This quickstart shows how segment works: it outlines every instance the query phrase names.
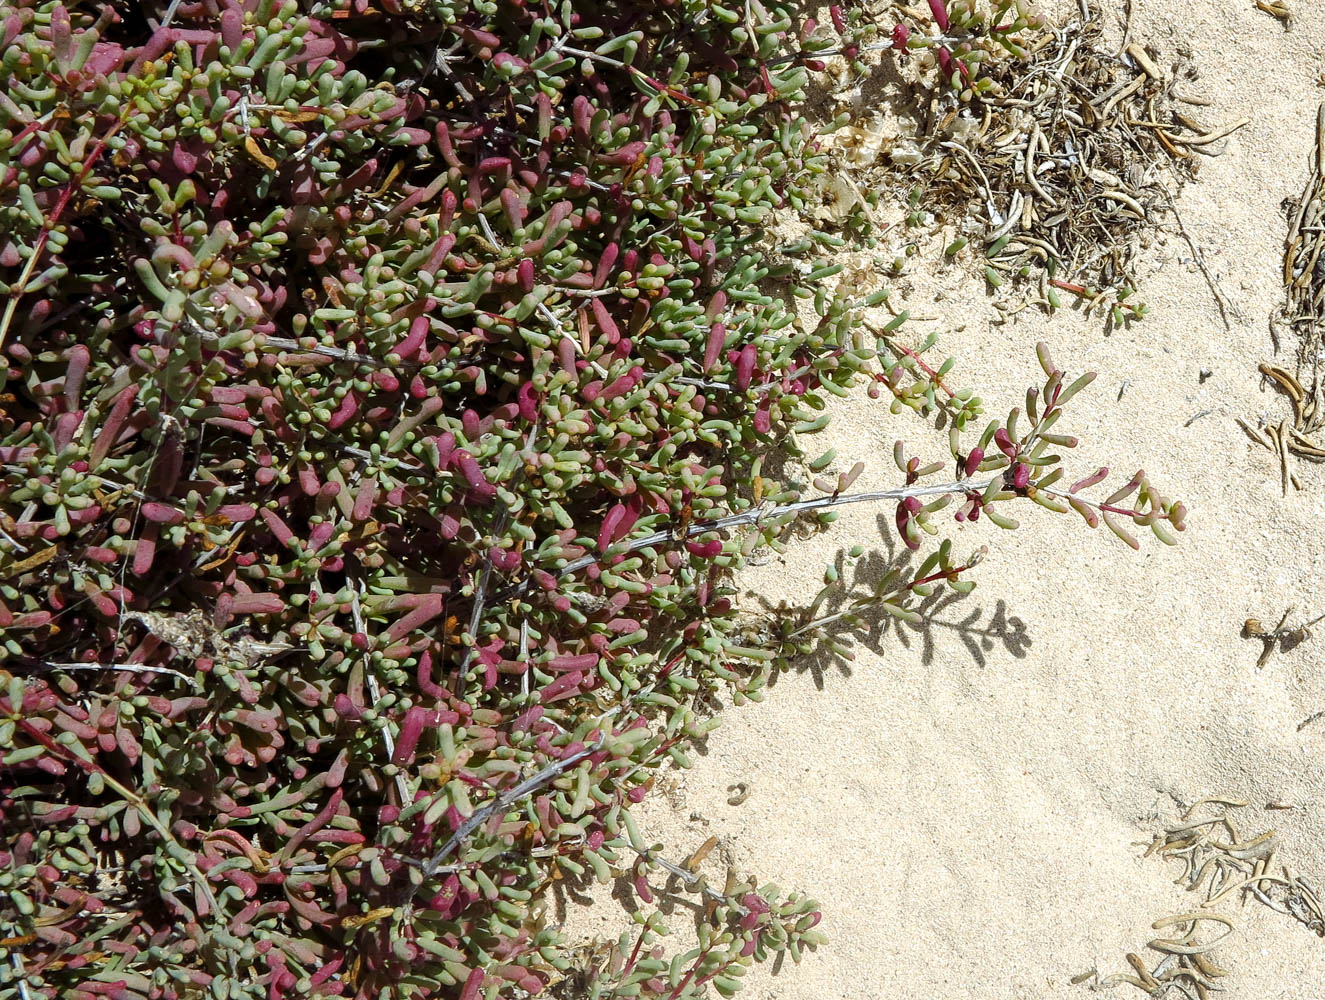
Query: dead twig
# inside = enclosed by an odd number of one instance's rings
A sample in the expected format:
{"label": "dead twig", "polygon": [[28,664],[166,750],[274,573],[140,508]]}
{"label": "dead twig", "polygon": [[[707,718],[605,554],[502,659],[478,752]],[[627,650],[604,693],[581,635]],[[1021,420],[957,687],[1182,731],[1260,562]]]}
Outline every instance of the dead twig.
{"label": "dead twig", "polygon": [[[1235,122],[1212,131],[1180,125],[1139,129],[1136,124],[1158,124],[1174,107],[1171,76],[1138,43],[1127,42],[1125,60],[1102,48],[1100,23],[1084,19],[1021,41],[1025,57],[982,61],[978,73],[991,86],[966,104],[948,109],[936,100],[931,126],[918,140],[909,175],[925,184],[930,199],[954,217],[975,212],[985,222],[985,273],[994,289],[1048,277],[1037,303],[1051,309],[1060,305],[1059,290],[1066,290],[1119,323],[1144,315],[1145,307],[1131,298],[1138,282],[1132,266],[1143,230],[1152,225],[1168,191],[1160,178],[1167,174],[1176,185],[1196,170],[1188,148],[1210,144],[1246,122]],[[883,174],[856,177],[864,191],[887,183]],[[866,123],[857,129],[859,146],[875,131]],[[1228,303],[1216,289],[1216,297],[1227,326]]]}

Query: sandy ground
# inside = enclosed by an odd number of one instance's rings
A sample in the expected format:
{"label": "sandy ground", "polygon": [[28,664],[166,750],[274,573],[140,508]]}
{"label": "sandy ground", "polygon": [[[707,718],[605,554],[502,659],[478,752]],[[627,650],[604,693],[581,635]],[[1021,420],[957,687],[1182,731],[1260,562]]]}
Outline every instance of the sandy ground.
{"label": "sandy ground", "polygon": [[[936,267],[906,299],[960,361],[953,380],[976,389],[992,412],[1006,412],[1041,375],[1032,345],[1043,338],[1063,368],[1100,372],[1059,427],[1083,439],[1068,468],[1084,475],[1103,463],[1124,476],[1139,467],[1191,508],[1190,526],[1176,550],[1147,537],[1139,554],[1072,517],[1021,509],[1022,529],[1011,535],[983,522],[957,531],[958,553],[989,543],[973,595],[940,608],[922,628],[879,626],[850,665],[812,664],[780,678],[764,703],[730,711],[691,771],[675,773],[643,813],[650,838],[671,844],[678,860],[715,833],[737,869],[817,896],[831,942],[795,967],[755,970],[743,995],[750,1000],[880,997],[991,1000],[1092,995],[1067,980],[1084,970],[1127,971],[1123,956],[1155,936],[1149,924],[1198,902],[1171,882],[1179,872],[1136,846],[1195,799],[1220,794],[1245,798],[1243,831],[1279,830],[1279,862],[1325,880],[1325,719],[1298,732],[1298,723],[1325,707],[1325,634],[1256,668],[1260,644],[1239,637],[1244,618],[1325,612],[1325,469],[1299,464],[1303,490],[1283,498],[1272,454],[1248,441],[1233,419],[1288,415],[1285,400],[1262,384],[1256,364],[1273,356],[1266,317],[1282,303],[1283,199],[1298,196],[1307,175],[1325,60],[1325,23],[1315,2],[1288,0],[1299,16],[1290,31],[1246,0],[1133,0],[1132,36],[1167,54],[1186,44],[1202,70],[1192,89],[1214,100],[1202,120],[1252,119],[1218,158],[1206,158],[1178,202],[1183,219],[1235,311],[1228,331],[1182,237],[1160,233],[1144,257],[1146,321],[1107,334],[1101,322],[1066,308],[1050,319],[1030,309],[1005,326],[968,266]],[[1325,999],[1325,944],[1296,921],[1254,904],[1232,908],[1239,930],[1218,952],[1228,1000]],[[818,539],[743,575],[741,586],[771,602],[809,603],[831,554],[859,542],[887,559],[897,549],[877,511],[854,508]],[[841,406],[816,451],[837,447],[836,473],[862,458],[870,465],[856,488],[895,486],[890,450],[900,422],[862,394]],[[613,936],[621,927],[621,906],[605,900],[586,927]],[[726,803],[737,781],[750,789],[742,805]],[[1263,810],[1273,799],[1295,804],[1292,810]],[[1110,996],[1143,996],[1120,985]]]}

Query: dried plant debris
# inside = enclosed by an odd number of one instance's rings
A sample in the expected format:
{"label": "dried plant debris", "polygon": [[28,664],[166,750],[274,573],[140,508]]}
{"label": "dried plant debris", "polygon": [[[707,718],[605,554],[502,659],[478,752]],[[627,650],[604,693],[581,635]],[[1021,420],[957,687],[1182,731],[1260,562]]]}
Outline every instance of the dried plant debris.
{"label": "dried plant debris", "polygon": [[[1180,824],[1156,836],[1147,852],[1182,860],[1185,866],[1177,881],[1192,891],[1204,889],[1206,898],[1201,907],[1210,907],[1236,893],[1252,898],[1277,911],[1294,917],[1319,936],[1325,937],[1325,915],[1318,892],[1310,881],[1292,873],[1286,865],[1281,868],[1282,876],[1270,875],[1277,846],[1275,830],[1243,838],[1230,811],[1249,805],[1245,800],[1216,796],[1197,802],[1184,814]],[[1191,820],[1197,809],[1207,805],[1226,807],[1219,815],[1208,819]],[[1266,808],[1283,808],[1283,803],[1273,803]]]}
{"label": "dried plant debris", "polygon": [[1282,878],[1260,879],[1254,889],[1257,898],[1266,905],[1297,920],[1319,937],[1325,937],[1325,910],[1320,893],[1312,883],[1284,868]]}
{"label": "dried plant debris", "polygon": [[[1197,802],[1184,812],[1178,824],[1167,828],[1153,837],[1144,856],[1158,855],[1161,859],[1182,861],[1184,869],[1175,881],[1190,891],[1205,890],[1205,901],[1200,905],[1208,906],[1231,894],[1234,889],[1248,884],[1247,880],[1267,869],[1275,847],[1273,830],[1243,840],[1230,809],[1242,808],[1249,804],[1245,800],[1227,797],[1211,797]],[[1217,814],[1199,819],[1192,818],[1205,806],[1223,807]]]}
{"label": "dried plant debris", "polygon": [[1290,27],[1295,19],[1289,6],[1281,0],[1272,0],[1268,3],[1263,0],[1255,0],[1255,7],[1265,13],[1269,14],[1282,22],[1285,28]]}
{"label": "dried plant debris", "polygon": [[[1295,422],[1300,432],[1307,434],[1325,424],[1325,409],[1322,405],[1322,388],[1318,378],[1325,327],[1325,170],[1325,102],[1316,111],[1316,145],[1309,175],[1302,193],[1295,203],[1289,202],[1289,227],[1285,245],[1283,280],[1286,290],[1285,303],[1278,318],[1272,317],[1272,332],[1279,321],[1298,337],[1298,375],[1310,370],[1314,384],[1308,394],[1299,387],[1294,395]],[[1325,452],[1318,449],[1315,458],[1325,457]]]}
{"label": "dried plant debris", "polygon": [[1316,722],[1325,717],[1325,710],[1320,710],[1312,714],[1306,718],[1296,727],[1299,732]]}
{"label": "dried plant debris", "polygon": [[[1172,210],[1173,193],[1197,173],[1196,153],[1215,155],[1225,137],[1248,122],[1244,119],[1210,128],[1193,119],[1191,105],[1208,103],[1181,90],[1198,72],[1185,58],[1162,69],[1153,54],[1133,43],[1119,56],[1104,47],[1099,21],[1074,20],[1057,28],[1032,20],[1014,34],[999,35],[1005,26],[992,16],[960,28],[954,17],[942,30],[907,32],[894,55],[922,105],[913,136],[883,141],[883,114],[859,115],[837,139],[854,190],[891,190],[898,200],[966,227],[948,249],[952,256],[970,241],[985,249],[987,279],[994,287],[1034,280],[1039,293],[1019,305],[1003,304],[1005,312],[1033,305],[1057,308],[1063,291],[1109,313],[1118,324],[1145,314],[1136,297],[1135,256],[1148,230]],[[993,36],[1010,44],[976,48],[977,59],[964,54],[979,40]],[[954,87],[931,86],[955,64]],[[899,16],[915,15],[910,8],[896,7]]]}
{"label": "dried plant debris", "polygon": [[1244,637],[1259,639],[1265,647],[1257,660],[1257,667],[1263,667],[1276,648],[1286,652],[1312,638],[1311,628],[1325,618],[1323,614],[1294,627],[1286,627],[1286,623],[1293,610],[1290,606],[1283,614],[1277,626],[1272,629],[1266,629],[1260,620],[1253,618],[1246,619],[1242,630]]}
{"label": "dried plant debris", "polygon": [[1223,915],[1205,912],[1191,912],[1163,918],[1154,922],[1151,928],[1166,934],[1150,941],[1147,947],[1162,953],[1164,957],[1153,968],[1137,953],[1127,953],[1124,958],[1133,970],[1100,977],[1096,969],[1073,978],[1073,985],[1089,982],[1093,990],[1105,990],[1121,985],[1132,985],[1158,1000],[1207,1000],[1209,991],[1219,989],[1215,982],[1228,975],[1228,971],[1218,966],[1209,954],[1233,932],[1234,923]]}
{"label": "dried plant debris", "polygon": [[[1297,919],[1319,936],[1325,936],[1320,899],[1311,885],[1284,867],[1282,878],[1269,873],[1277,843],[1274,829],[1244,839],[1231,811],[1248,806],[1245,800],[1222,796],[1203,799],[1190,806],[1177,823],[1154,835],[1145,854],[1181,862],[1183,870],[1174,881],[1188,891],[1202,893],[1203,901],[1191,910],[1153,921],[1152,930],[1164,932],[1147,943],[1147,948],[1163,956],[1152,969],[1139,955],[1130,952],[1125,957],[1132,971],[1100,977],[1096,968],[1071,979],[1072,984],[1090,983],[1093,989],[1106,989],[1127,983],[1160,1000],[1208,1000],[1209,993],[1222,989],[1216,982],[1229,974],[1215,963],[1211,954],[1237,928],[1233,918],[1210,909],[1240,893]],[[1211,806],[1219,808],[1216,814],[1195,819],[1198,813]]]}
{"label": "dried plant debris", "polygon": [[1281,367],[1263,362],[1259,367],[1261,374],[1289,398],[1293,411],[1292,419],[1283,418],[1276,425],[1263,415],[1259,427],[1253,427],[1242,418],[1234,418],[1252,440],[1273,452],[1279,461],[1282,493],[1286,496],[1290,482],[1298,491],[1303,488],[1301,481],[1292,469],[1290,455],[1317,461],[1325,460],[1325,446],[1315,437],[1325,420],[1325,402],[1320,395],[1318,381],[1313,381],[1312,389],[1308,390],[1291,374]]}

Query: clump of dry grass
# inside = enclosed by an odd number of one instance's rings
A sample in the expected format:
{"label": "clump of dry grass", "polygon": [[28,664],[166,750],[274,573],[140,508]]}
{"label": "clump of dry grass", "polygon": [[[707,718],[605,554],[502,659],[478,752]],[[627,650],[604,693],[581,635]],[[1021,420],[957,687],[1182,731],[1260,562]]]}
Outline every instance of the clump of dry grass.
{"label": "clump of dry grass", "polygon": [[873,105],[857,80],[836,95],[848,108],[850,121],[832,139],[839,156],[838,199],[847,210],[855,203],[867,218],[884,196],[907,205],[909,224],[950,220],[958,233],[946,250],[951,258],[971,242],[984,251],[985,276],[995,289],[1029,287],[1032,295],[1016,304],[1003,294],[999,305],[1009,314],[1030,305],[1057,308],[1065,291],[1122,323],[1145,314],[1137,298],[1136,254],[1156,226],[1176,216],[1173,194],[1198,171],[1197,154],[1217,154],[1222,139],[1247,122],[1242,120],[1211,128],[1195,119],[1193,107],[1209,103],[1185,90],[1199,74],[1186,57],[1162,68],[1153,53],[1134,43],[1115,53],[1105,45],[1099,21],[1076,19],[1058,28],[1032,20],[1005,37],[993,10],[974,3],[948,6],[952,19],[943,28],[896,3],[874,13],[882,33],[892,17],[917,20],[885,58],[894,59],[910,97],[890,109]]}

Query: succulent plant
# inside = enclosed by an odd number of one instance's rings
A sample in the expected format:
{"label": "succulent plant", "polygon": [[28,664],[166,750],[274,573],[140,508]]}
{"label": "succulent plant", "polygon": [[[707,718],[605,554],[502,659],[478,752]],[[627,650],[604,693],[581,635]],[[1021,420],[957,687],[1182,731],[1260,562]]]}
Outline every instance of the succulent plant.
{"label": "succulent plant", "polygon": [[[828,398],[847,394],[881,349],[896,411],[954,405],[965,423],[981,411],[971,394],[948,399],[941,369],[868,338],[856,320],[881,294],[857,300],[827,287],[836,265],[773,256],[760,225],[801,203],[822,162],[798,102],[819,41],[788,62],[774,55],[814,31],[779,2],[732,7],[704,0],[604,4],[474,0],[201,0],[142,5],[36,2],[0,3],[0,269],[5,396],[0,425],[0,998],[519,997],[540,994],[577,970],[549,909],[557,881],[629,879],[639,900],[635,932],[588,970],[588,996],[688,997],[735,990],[746,964],[820,943],[815,901],[748,878],[693,886],[707,902],[697,948],[671,956],[661,948],[651,875],[677,873],[631,815],[659,770],[712,728],[710,693],[759,698],[778,650],[745,644],[729,575],[758,544],[775,543],[802,498],[761,474],[766,453],[824,425]],[[1049,495],[1046,412],[1026,438],[991,427],[1003,454],[964,470],[1012,468],[1012,483],[968,501],[972,519],[996,501]],[[909,540],[929,517],[904,500],[898,523]],[[1161,499],[1135,518],[1182,521]],[[841,501],[858,470],[827,484]],[[940,576],[955,582],[963,569],[943,555]],[[909,490],[926,469],[905,465]]]}

